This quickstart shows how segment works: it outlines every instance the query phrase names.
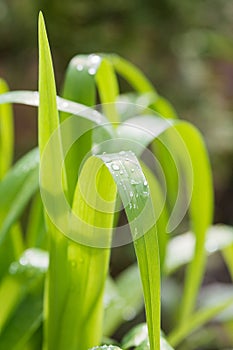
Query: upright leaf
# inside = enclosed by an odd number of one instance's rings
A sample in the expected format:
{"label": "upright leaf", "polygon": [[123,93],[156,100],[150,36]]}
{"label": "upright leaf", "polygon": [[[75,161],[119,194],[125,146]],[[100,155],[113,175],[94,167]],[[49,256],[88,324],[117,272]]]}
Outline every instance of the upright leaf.
{"label": "upright leaf", "polygon": [[[0,107],[0,180],[1,180],[11,165],[13,157],[14,138],[13,123],[13,117],[12,108],[10,104],[6,104],[1,106]],[[4,80],[0,79],[0,94],[2,94],[8,91],[8,87]]]}

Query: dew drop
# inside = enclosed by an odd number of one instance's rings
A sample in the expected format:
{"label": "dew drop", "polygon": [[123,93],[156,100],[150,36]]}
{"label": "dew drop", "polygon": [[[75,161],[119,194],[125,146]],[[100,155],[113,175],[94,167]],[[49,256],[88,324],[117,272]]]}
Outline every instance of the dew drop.
{"label": "dew drop", "polygon": [[132,199],[134,195],[132,191],[131,190],[129,194]]}
{"label": "dew drop", "polygon": [[132,185],[136,185],[140,183],[139,182],[133,179],[131,179],[130,182]]}
{"label": "dew drop", "polygon": [[68,102],[63,102],[62,105],[63,108],[67,108],[68,106]]}
{"label": "dew drop", "polygon": [[148,183],[146,179],[143,184],[145,185],[143,186],[148,186]]}
{"label": "dew drop", "polygon": [[28,264],[29,263],[27,258],[25,257],[21,257],[20,260],[20,264],[24,266]]}
{"label": "dew drop", "polygon": [[100,63],[101,59],[98,55],[93,54],[89,56],[89,58],[92,64],[96,64]]}
{"label": "dew drop", "polygon": [[116,164],[114,162],[111,166],[114,171],[119,171],[120,169],[120,167]]}
{"label": "dew drop", "polygon": [[78,71],[82,71],[83,69],[83,65],[81,64],[77,64],[76,68]]}
{"label": "dew drop", "polygon": [[134,168],[131,168],[131,169],[132,174],[135,170]]}
{"label": "dew drop", "polygon": [[123,175],[124,174],[123,170],[120,170],[120,175]]}
{"label": "dew drop", "polygon": [[145,197],[149,196],[149,195],[148,191],[143,191],[143,196]]}
{"label": "dew drop", "polygon": [[91,68],[88,69],[88,73],[91,75],[94,75],[96,72],[96,68],[91,67]]}

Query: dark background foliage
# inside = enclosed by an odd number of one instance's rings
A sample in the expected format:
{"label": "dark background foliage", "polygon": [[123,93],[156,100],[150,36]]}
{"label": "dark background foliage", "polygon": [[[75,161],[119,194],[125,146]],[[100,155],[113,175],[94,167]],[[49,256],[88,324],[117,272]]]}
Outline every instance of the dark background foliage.
{"label": "dark background foliage", "polygon": [[[203,132],[210,153],[214,176],[216,199],[215,221],[233,224],[232,212],[233,148],[233,99],[233,2],[229,0],[126,0],[109,1],[105,0],[72,0],[60,1],[0,0],[0,76],[7,80],[12,90],[21,89],[37,89],[37,17],[39,9],[44,12],[54,59],[58,87],[61,87],[63,74],[70,59],[77,53],[106,52],[115,52],[137,64],[154,83],[159,93],[171,101],[182,118],[192,121]],[[16,139],[17,149],[16,158],[36,144],[36,110],[20,106],[16,108]],[[128,89],[123,85],[123,89]]]}

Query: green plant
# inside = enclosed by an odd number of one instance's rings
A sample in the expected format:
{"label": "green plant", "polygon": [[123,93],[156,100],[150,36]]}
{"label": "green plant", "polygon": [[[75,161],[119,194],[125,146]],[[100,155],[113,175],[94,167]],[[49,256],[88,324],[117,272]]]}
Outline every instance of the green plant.
{"label": "green plant", "polygon": [[[171,349],[160,330],[160,280],[184,263],[188,263],[184,284],[183,297],[174,327],[168,335],[169,342],[175,347],[196,329],[228,307],[233,304],[233,298],[228,296],[214,305],[195,310],[197,296],[203,278],[207,253],[205,246],[207,232],[212,220],[213,200],[211,174],[208,158],[201,135],[194,126],[178,118],[173,108],[164,98],[160,97],[152,85],[136,67],[116,55],[102,54],[76,56],[71,62],[66,73],[62,94],[63,98],[57,97],[51,56],[43,19],[40,13],[39,22],[39,93],[23,91],[5,93],[0,96],[0,102],[4,107],[0,121],[0,130],[8,129],[7,144],[0,142],[2,167],[5,173],[9,166],[13,141],[9,103],[21,103],[38,106],[39,151],[34,149],[17,162],[6,174],[0,184],[0,214],[1,284],[0,299],[2,307],[0,318],[0,349],[37,349],[52,350],[101,348],[103,336],[110,337],[124,320],[125,310],[138,312],[142,306],[142,295],[144,295],[147,325],[143,324],[132,330],[122,341],[122,349]],[[114,241],[113,233],[120,215],[120,199],[123,204],[131,232],[142,284],[141,288],[137,266],[130,267],[114,281],[108,274],[111,245],[123,245],[124,241]],[[176,237],[168,241],[172,232],[181,221],[188,207],[192,233],[189,243],[190,253],[186,259],[172,261],[173,247]],[[167,190],[166,196],[159,179],[140,158],[150,144],[151,148],[150,154],[155,154],[162,167]],[[20,215],[34,195],[25,239],[19,221]],[[232,239],[230,234],[225,241],[220,241],[218,249],[224,249],[224,256],[231,272]],[[135,93],[120,95],[116,73],[122,76],[135,89]],[[101,113],[94,110],[97,89],[101,105]],[[103,345],[103,349],[120,349],[113,345]],[[39,185],[39,170],[41,196],[37,192]],[[186,188],[186,196],[181,196],[184,190],[183,183]],[[104,308],[104,298],[109,301]],[[125,239],[125,227],[122,232]]]}

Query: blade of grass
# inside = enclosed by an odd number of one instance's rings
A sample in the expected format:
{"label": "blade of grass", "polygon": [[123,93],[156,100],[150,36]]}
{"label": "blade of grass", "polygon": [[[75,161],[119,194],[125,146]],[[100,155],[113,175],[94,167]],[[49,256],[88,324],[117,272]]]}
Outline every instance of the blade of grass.
{"label": "blade of grass", "polygon": [[115,103],[119,94],[119,89],[117,80],[112,63],[108,60],[106,58],[102,58],[101,62],[96,74],[95,78],[99,93],[104,113],[112,123],[120,121],[119,120],[117,109],[114,103]]}
{"label": "blade of grass", "polygon": [[[11,105],[7,104],[0,106],[0,180],[1,180],[11,165],[13,157],[14,138],[13,121],[13,114]],[[3,79],[0,79],[0,94],[4,93],[8,91],[8,87],[6,83]]]}
{"label": "blade of grass", "polygon": [[0,184],[0,216],[1,220],[0,231],[0,278],[6,273],[10,263],[14,260],[17,260],[23,249],[23,241],[21,231],[19,225],[14,225],[34,192],[38,186],[38,181],[37,177],[38,169],[38,152],[34,149],[17,162],[4,178]]}
{"label": "blade of grass", "polygon": [[[67,280],[67,247],[68,241],[57,229],[48,216],[46,214],[46,221],[49,233],[49,242],[50,262],[47,277],[45,303],[45,309],[44,336],[43,349],[50,350],[54,349],[54,345],[51,340],[54,336],[54,332],[58,332],[55,324],[52,326],[50,321],[54,316],[58,316],[61,306],[66,298],[68,285]],[[40,156],[42,157],[44,149],[52,134],[56,130],[59,125],[59,121],[56,98],[56,92],[55,81],[52,62],[45,26],[42,14],[40,12],[39,19],[39,79],[39,94],[40,98],[39,105],[38,127],[39,135],[39,146]],[[43,176],[50,177],[53,173],[57,174],[57,170],[54,164],[58,152],[62,153],[61,146],[61,141],[58,136],[58,141],[51,151],[51,157],[46,172]],[[55,288],[55,295],[53,288]]]}
{"label": "blade of grass", "polygon": [[[60,111],[87,119],[95,124],[95,125],[102,126],[105,131],[109,136],[113,136],[114,132],[112,128],[109,124],[108,119],[98,112],[79,103],[70,101],[63,98],[57,96],[57,109]],[[0,95],[0,104],[11,103],[17,103],[32,106],[39,107],[39,93],[35,91],[13,91],[15,92],[10,92]]]}
{"label": "blade of grass", "polygon": [[[94,77],[95,76],[89,73],[90,68],[88,64],[91,60],[86,55],[78,55],[72,59],[67,69],[63,89],[62,96],[67,99],[84,104],[91,107],[95,105],[96,95],[96,90]],[[73,197],[78,177],[79,168],[86,154],[91,151],[92,143],[92,131],[84,133],[78,140],[76,140],[66,156],[65,162],[65,166],[69,173],[69,177],[67,178],[68,196],[70,205],[72,205]],[[80,119],[79,124],[79,128],[84,128],[88,121],[85,119]],[[71,115],[64,113],[60,113],[60,120],[63,121]],[[71,124],[69,133],[67,133],[67,139],[73,132],[73,128]]]}
{"label": "blade of grass", "polygon": [[[64,349],[64,348],[85,350],[92,346],[100,344],[102,335],[103,300],[104,284],[108,268],[110,251],[109,248],[90,247],[80,243],[76,243],[67,239],[68,244],[67,255],[68,264],[67,273],[68,277],[66,295],[62,302],[59,304],[55,298],[57,294],[57,287],[54,283],[54,277],[51,273],[50,285],[51,301],[55,310],[54,312],[48,315],[48,323],[50,327],[48,334],[48,349]],[[90,238],[95,237],[96,226],[103,225],[106,229],[108,246],[111,239],[112,224],[115,202],[116,188],[114,183],[105,167],[99,168],[101,161],[96,158],[92,162],[89,158],[84,165],[80,175],[74,197],[73,209],[74,213],[80,217],[82,221],[78,228],[72,224],[72,228],[76,234],[85,232],[85,236]],[[93,181],[93,175],[99,170],[97,177],[94,182],[94,186],[98,187],[98,192],[103,196],[105,200],[110,202],[107,213],[96,210],[99,206],[95,193],[90,185]],[[95,204],[94,208],[87,204],[90,200],[94,200]],[[86,227],[85,222],[88,223],[89,230]],[[109,190],[106,192],[106,185]]]}
{"label": "blade of grass", "polygon": [[227,300],[222,301],[216,305],[214,306],[199,310],[195,313],[192,316],[188,321],[182,324],[175,329],[169,334],[168,339],[171,344],[175,347],[179,345],[187,336],[208,322],[228,307],[232,305],[233,303],[233,299],[232,297]]}
{"label": "blade of grass", "polygon": [[[15,197],[13,202],[9,210],[6,214],[3,221],[2,222],[0,228],[0,245],[2,241],[3,242],[12,225],[14,224],[19,217],[25,207],[32,196],[38,188],[38,170],[34,169],[32,173],[28,176],[26,181],[21,187],[19,191]],[[0,187],[0,191],[1,193],[1,189]]]}
{"label": "blade of grass", "polygon": [[[188,268],[186,275],[183,300],[181,309],[180,322],[184,322],[190,315],[194,307],[198,291],[203,275],[206,258],[205,249],[205,235],[212,219],[213,203],[212,182],[209,162],[204,143],[199,132],[190,123],[179,121],[162,119],[158,119],[154,116],[132,118],[118,127],[118,133],[120,137],[135,140],[139,143],[146,146],[158,137],[162,140],[161,136],[166,131],[178,132],[177,143],[172,145],[171,150],[173,157],[177,157],[182,166],[182,171],[179,175],[183,173],[187,184],[187,189],[192,191],[190,201],[190,213],[191,225],[196,238],[196,243],[194,257]],[[171,219],[176,220],[174,210],[170,219],[170,224],[172,223]]]}
{"label": "blade of grass", "polygon": [[38,327],[42,320],[43,293],[44,277],[48,264],[48,257],[46,253],[37,249],[31,249],[24,252],[18,261],[12,263],[10,267],[8,275],[4,279],[1,285],[0,293],[1,295],[1,300],[5,300],[1,310],[0,321],[1,328],[0,335],[0,349],[24,349],[24,346],[31,335]]}
{"label": "blade of grass", "polygon": [[177,114],[171,104],[164,98],[159,96],[151,83],[145,76],[136,66],[124,59],[119,56],[115,55],[108,55],[109,60],[112,62],[116,72],[126,79],[127,82],[137,91],[141,93],[146,93],[151,92],[154,96],[154,101],[150,106],[164,117],[169,118],[177,118]]}
{"label": "blade of grass", "polygon": [[43,249],[47,249],[48,247],[48,239],[45,225],[45,221],[42,200],[41,202],[41,197],[39,193],[36,193],[36,194],[31,205],[29,215],[27,226],[26,237],[26,242],[28,247],[35,247]]}
{"label": "blade of grass", "polygon": [[[153,208],[149,194],[148,186],[147,182],[135,155],[131,152],[126,152],[122,154],[112,154],[99,156],[104,162],[118,186],[118,191],[125,208],[133,239],[142,282],[145,302],[146,314],[149,332],[150,346],[152,350],[160,348],[160,275],[159,252],[156,229],[154,222]],[[138,220],[139,213],[143,216]],[[122,173],[121,177],[118,176]]]}
{"label": "blade of grass", "polygon": [[150,188],[150,192],[153,205],[157,231],[159,247],[161,272],[163,270],[164,262],[165,258],[167,245],[169,237],[167,230],[168,214],[165,202],[164,193],[163,195],[162,190],[160,184],[150,169],[146,165],[141,162],[142,169],[147,179]]}

